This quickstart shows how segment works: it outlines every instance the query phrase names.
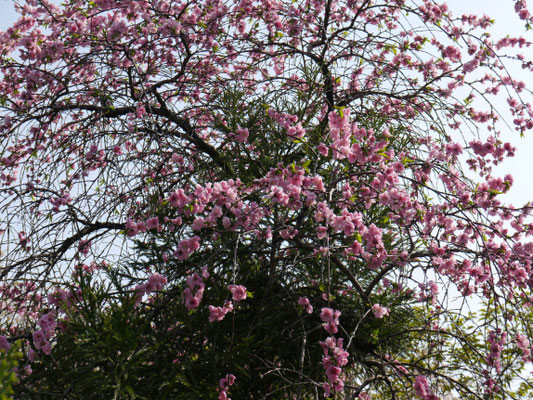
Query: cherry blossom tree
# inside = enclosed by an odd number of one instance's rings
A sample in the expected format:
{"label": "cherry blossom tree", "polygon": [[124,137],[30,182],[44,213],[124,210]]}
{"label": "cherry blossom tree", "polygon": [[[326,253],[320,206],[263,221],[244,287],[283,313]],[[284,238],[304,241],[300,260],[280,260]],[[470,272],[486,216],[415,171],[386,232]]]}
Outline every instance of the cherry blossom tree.
{"label": "cherry blossom tree", "polygon": [[[484,33],[493,22],[488,16],[454,15],[446,5],[430,0],[203,0],[194,2],[157,0],[67,0],[60,6],[46,0],[27,0],[15,25],[0,36],[0,135],[1,291],[2,349],[19,340],[26,357],[19,362],[16,395],[22,398],[107,398],[388,399],[492,399],[531,398],[532,387],[525,371],[531,361],[532,205],[508,206],[500,197],[512,188],[512,175],[497,176],[492,169],[516,151],[503,135],[524,134],[533,127],[529,89],[505,68],[513,63],[529,74],[533,64],[520,53],[531,45],[523,38],[494,38]],[[524,0],[514,2],[515,11],[527,26],[532,20]],[[507,100],[508,111],[494,109],[497,98]],[[511,115],[506,126],[499,112]]]}

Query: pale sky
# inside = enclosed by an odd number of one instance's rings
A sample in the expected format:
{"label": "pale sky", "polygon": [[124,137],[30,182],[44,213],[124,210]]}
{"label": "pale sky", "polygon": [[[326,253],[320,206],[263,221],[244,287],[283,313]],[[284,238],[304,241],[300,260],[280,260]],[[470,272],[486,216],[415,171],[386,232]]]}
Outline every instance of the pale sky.
{"label": "pale sky", "polygon": [[[528,201],[533,201],[533,130],[524,138],[520,138],[517,132],[511,130],[504,133],[501,139],[510,142],[517,147],[516,157],[508,160],[495,171],[494,175],[503,175],[510,172],[515,178],[514,185],[510,192],[506,195],[505,200],[517,206],[521,206]],[[496,22],[493,28],[494,36],[504,36],[508,35],[523,36],[528,40],[533,42],[533,30],[526,32],[523,22],[514,14],[513,7],[514,2],[510,0],[448,0],[447,4],[455,16],[459,16],[465,13],[486,14],[492,17]],[[0,0],[0,30],[4,30],[16,20],[17,15],[14,10],[15,0]],[[519,69],[514,71],[513,78],[525,81],[533,90],[533,73],[528,74]],[[499,110],[506,110],[505,98],[502,98],[502,105],[495,104]],[[526,57],[533,54],[533,47],[523,51]]]}

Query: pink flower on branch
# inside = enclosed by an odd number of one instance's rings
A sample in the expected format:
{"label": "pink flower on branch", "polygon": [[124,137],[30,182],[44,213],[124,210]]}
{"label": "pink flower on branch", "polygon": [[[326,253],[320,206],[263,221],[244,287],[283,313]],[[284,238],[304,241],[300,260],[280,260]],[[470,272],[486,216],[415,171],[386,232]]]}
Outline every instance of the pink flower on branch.
{"label": "pink flower on branch", "polygon": [[373,313],[376,318],[381,319],[385,316],[389,315],[390,309],[387,308],[382,306],[379,304],[374,304],[372,307]]}
{"label": "pink flower on branch", "polygon": [[187,309],[191,310],[199,306],[203,296],[205,285],[202,278],[198,274],[194,273],[186,279],[187,288],[184,289],[183,293],[183,297],[185,305]]}
{"label": "pink flower on branch", "polygon": [[229,374],[224,378],[220,379],[219,384],[219,394],[218,399],[221,400],[230,400],[232,399],[228,397],[228,391],[230,387],[234,384],[236,378],[233,374]]}
{"label": "pink flower on branch", "polygon": [[229,312],[233,311],[233,303],[228,301],[226,301],[223,307],[217,307],[210,305],[208,307],[210,315],[209,316],[209,322],[220,321],[224,319],[225,315]]}
{"label": "pink flower on branch", "polygon": [[233,300],[236,302],[246,299],[247,295],[246,289],[244,286],[240,285],[229,285],[228,288],[232,295]]}
{"label": "pink flower on branch", "polygon": [[313,308],[311,304],[310,303],[309,299],[305,297],[302,297],[298,299],[298,304],[304,307],[306,313],[310,314],[313,312]]}

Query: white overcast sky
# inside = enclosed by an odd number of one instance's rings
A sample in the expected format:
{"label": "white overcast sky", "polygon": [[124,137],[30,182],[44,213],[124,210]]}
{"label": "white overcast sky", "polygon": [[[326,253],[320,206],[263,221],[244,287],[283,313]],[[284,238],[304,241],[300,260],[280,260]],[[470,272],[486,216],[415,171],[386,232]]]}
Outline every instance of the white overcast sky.
{"label": "white overcast sky", "polygon": [[[513,143],[517,148],[517,153],[515,157],[506,161],[497,171],[494,175],[503,175],[510,172],[515,178],[514,186],[504,199],[518,207],[529,201],[533,201],[533,131],[524,138],[520,138],[517,132],[509,131],[504,134],[501,139]],[[486,14],[495,19],[495,24],[492,30],[495,36],[523,36],[533,43],[533,30],[526,32],[523,22],[513,12],[513,0],[448,0],[447,4],[455,16],[459,16],[464,13],[468,13],[481,15]],[[0,30],[4,30],[16,21],[17,15],[14,10],[15,0],[0,0]],[[523,74],[523,76],[513,76],[513,78],[525,81],[533,90],[533,73],[527,74],[517,69],[516,74]],[[526,57],[533,58],[533,47],[524,51]],[[501,106],[496,104],[497,108],[501,110],[507,108],[503,97]]]}

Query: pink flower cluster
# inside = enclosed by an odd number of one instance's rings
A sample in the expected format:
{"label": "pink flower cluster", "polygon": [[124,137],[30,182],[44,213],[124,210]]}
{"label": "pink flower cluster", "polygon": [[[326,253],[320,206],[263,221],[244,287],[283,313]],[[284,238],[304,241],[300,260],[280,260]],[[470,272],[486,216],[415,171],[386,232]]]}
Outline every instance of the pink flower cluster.
{"label": "pink flower cluster", "polygon": [[531,355],[531,347],[530,342],[527,337],[527,336],[520,334],[518,334],[516,338],[517,347],[522,351],[522,358],[524,362],[530,361],[532,360]]}
{"label": "pink flower cluster", "polygon": [[502,368],[501,361],[501,354],[507,337],[507,333],[498,328],[494,331],[489,332],[488,341],[490,345],[490,349],[489,353],[486,358],[487,364],[491,366],[495,367],[497,373],[500,373]]}
{"label": "pink flower cluster", "polygon": [[298,120],[298,116],[286,113],[282,113],[278,112],[272,108],[269,108],[268,115],[286,130],[287,135],[292,138],[301,138],[305,136],[306,132],[302,125]]}
{"label": "pink flower cluster", "polygon": [[230,301],[226,301],[223,307],[216,307],[211,305],[210,304],[208,308],[210,313],[209,318],[209,322],[220,321],[224,318],[227,313],[233,311],[233,303]]}
{"label": "pink flower cluster", "polygon": [[[325,398],[329,397],[333,388],[337,392],[343,391],[344,386],[344,382],[340,377],[342,371],[342,367],[348,363],[348,359],[349,353],[343,349],[343,338],[336,339],[334,336],[329,336],[324,342],[320,342],[324,352],[322,363],[329,381],[323,384]],[[331,335],[338,332],[339,318],[342,312],[329,308],[322,308],[320,316],[324,324],[324,329]]]}
{"label": "pink flower cluster", "polygon": [[184,302],[187,309],[191,310],[199,306],[204,293],[205,285],[202,279],[199,275],[195,273],[187,278],[186,282],[187,288],[184,289],[183,294]]}
{"label": "pink flower cluster", "polygon": [[193,238],[183,240],[179,242],[177,250],[173,254],[177,259],[181,261],[187,259],[191,253],[199,249],[200,245],[200,237],[196,236],[191,237]]}
{"label": "pink flower cluster", "polygon": [[231,374],[227,374],[225,378],[220,379],[219,384],[219,388],[220,392],[218,398],[220,400],[231,400],[231,398],[229,398],[227,393],[229,389],[229,387],[233,385],[235,381],[236,377],[235,376]]}
{"label": "pink flower cluster", "polygon": [[84,256],[87,256],[90,250],[90,248],[92,244],[92,242],[88,240],[80,240],[78,247],[79,252]]}
{"label": "pink flower cluster", "polygon": [[70,307],[75,304],[81,299],[82,295],[81,289],[78,289],[76,292],[63,290],[63,289],[58,288],[52,293],[48,294],[47,298],[49,306],[56,306],[62,312],[64,307]]}
{"label": "pink flower cluster", "polygon": [[376,318],[381,319],[385,316],[389,315],[390,309],[386,307],[384,307],[379,304],[374,304],[372,307],[373,313]]}
{"label": "pink flower cluster", "polygon": [[[106,165],[106,158],[104,149],[100,149],[95,145],[91,145],[89,150],[85,156],[85,160],[87,161],[86,168],[89,171],[93,171]],[[86,171],[83,172],[87,173]]]}
{"label": "pink flower cluster", "polygon": [[167,278],[157,273],[151,275],[146,283],[136,286],[135,290],[136,292],[136,304],[140,303],[140,302],[145,294],[149,294],[156,291],[161,291],[167,282]]}
{"label": "pink flower cluster", "polygon": [[342,313],[338,310],[334,310],[330,308],[322,308],[320,315],[322,321],[324,321],[323,327],[330,335],[334,335],[338,332],[339,318]]}
{"label": "pink flower cluster", "polygon": [[177,208],[182,208],[186,205],[192,200],[185,194],[183,189],[178,189],[178,190],[172,193],[168,199],[170,205]]}
{"label": "pink flower cluster", "polygon": [[439,398],[435,395],[431,393],[428,382],[426,377],[422,375],[420,375],[415,378],[415,382],[413,387],[417,396],[418,396],[423,400],[439,400]]}
{"label": "pink flower cluster", "polygon": [[324,352],[324,356],[322,359],[322,364],[325,370],[327,378],[330,382],[323,385],[326,398],[330,395],[332,388],[337,392],[343,391],[344,385],[344,381],[339,377],[342,371],[342,367],[348,363],[348,359],[349,353],[343,349],[343,339],[341,338],[335,339],[332,335],[323,342],[320,342]]}
{"label": "pink flower cluster", "polygon": [[62,196],[60,197],[55,197],[57,198],[51,197],[49,199],[50,202],[53,206],[52,211],[56,213],[60,211],[60,207],[64,205],[67,205],[71,203],[72,199],[69,192],[63,191],[61,192]]}
{"label": "pink flower cluster", "polygon": [[39,321],[40,329],[32,333],[33,344],[37,350],[42,350],[45,354],[50,355],[51,353],[51,345],[49,341],[54,334],[55,330],[57,326],[56,317],[55,313],[49,311],[49,313],[42,315]]}
{"label": "pink flower cluster", "polygon": [[246,299],[247,295],[246,291],[246,287],[245,287],[241,285],[229,285],[228,288],[232,295],[233,300],[236,302]]}
{"label": "pink flower cluster", "polygon": [[247,128],[241,128],[239,127],[236,132],[236,134],[235,139],[240,142],[246,142],[249,136],[249,132]]}
{"label": "pink flower cluster", "polygon": [[11,347],[11,345],[5,336],[1,335],[0,336],[0,351],[3,350],[7,352]]}
{"label": "pink flower cluster", "polygon": [[[209,311],[210,313],[209,318],[209,322],[220,321],[224,318],[227,313],[233,311],[234,307],[232,301],[225,301],[224,307],[216,307],[209,304]],[[226,288],[231,292],[233,301],[238,302],[243,300],[247,298],[247,294],[246,289],[243,285],[230,285]]]}
{"label": "pink flower cluster", "polygon": [[515,12],[519,15],[520,19],[525,20],[529,20],[531,19],[531,15],[528,9],[527,8],[526,1],[524,0],[520,0],[515,3]]}
{"label": "pink flower cluster", "polygon": [[301,297],[300,299],[299,297],[298,304],[302,306],[303,306],[306,312],[306,313],[310,314],[313,312],[313,308],[311,304],[310,303],[309,299],[305,297]]}
{"label": "pink flower cluster", "polygon": [[138,234],[138,233],[142,233],[146,232],[150,230],[155,230],[158,232],[162,232],[162,227],[158,217],[151,217],[144,221],[140,221],[136,222],[129,218],[127,219],[126,226],[126,230],[127,236],[132,237]]}
{"label": "pink flower cluster", "polygon": [[146,222],[146,226],[148,230],[156,230],[160,233],[162,229],[160,225],[159,218],[157,217],[150,217],[152,218],[148,218]]}
{"label": "pink flower cluster", "polygon": [[430,304],[435,304],[436,300],[436,297],[439,291],[438,285],[432,280],[430,280],[427,284],[421,283],[419,284],[420,292],[418,295],[418,300],[421,302],[425,302],[427,301],[432,303]]}

